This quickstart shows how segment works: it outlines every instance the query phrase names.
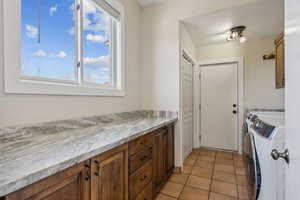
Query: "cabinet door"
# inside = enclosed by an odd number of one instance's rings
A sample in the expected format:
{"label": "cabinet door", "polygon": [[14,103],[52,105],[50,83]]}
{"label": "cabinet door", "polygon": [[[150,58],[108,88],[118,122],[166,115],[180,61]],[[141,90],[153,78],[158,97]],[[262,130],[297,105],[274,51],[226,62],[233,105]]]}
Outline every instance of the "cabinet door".
{"label": "cabinet door", "polygon": [[153,157],[153,174],[154,194],[158,193],[165,182],[167,176],[166,175],[166,149],[167,145],[166,140],[166,136],[167,130],[165,129],[161,129],[154,133],[154,138]]}
{"label": "cabinet door", "polygon": [[6,200],[90,200],[90,161],[85,162],[77,165],[71,168],[57,174],[49,177],[32,185],[28,186],[21,190],[11,194],[6,197]]}
{"label": "cabinet door", "polygon": [[285,84],[284,71],[285,70],[284,63],[284,41],[283,34],[281,34],[277,39],[275,42],[276,48],[276,87],[277,89],[282,88],[284,88]]}
{"label": "cabinet door", "polygon": [[105,153],[98,156],[92,160],[92,188],[91,192],[92,200],[128,200],[128,148],[127,144]]}
{"label": "cabinet door", "polygon": [[166,163],[167,168],[167,172],[168,176],[172,174],[174,166],[174,125],[170,125],[169,127],[168,125],[167,140],[167,165]]}

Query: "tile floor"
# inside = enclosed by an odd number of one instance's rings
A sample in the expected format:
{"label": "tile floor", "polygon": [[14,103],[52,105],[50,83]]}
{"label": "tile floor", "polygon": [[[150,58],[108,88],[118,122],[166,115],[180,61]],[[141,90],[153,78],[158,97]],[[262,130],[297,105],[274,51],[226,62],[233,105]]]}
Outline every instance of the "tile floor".
{"label": "tile floor", "polygon": [[184,162],[183,173],[179,174],[174,173],[170,178],[156,199],[157,200],[250,200],[250,190],[249,179],[245,167],[245,161],[244,157],[235,153],[212,150],[201,148],[192,152]]}

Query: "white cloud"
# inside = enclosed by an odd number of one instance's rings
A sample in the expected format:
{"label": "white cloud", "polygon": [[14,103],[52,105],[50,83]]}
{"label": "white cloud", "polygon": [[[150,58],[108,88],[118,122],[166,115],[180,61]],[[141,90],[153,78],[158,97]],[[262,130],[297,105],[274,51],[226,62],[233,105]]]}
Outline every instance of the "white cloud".
{"label": "white cloud", "polygon": [[69,35],[73,36],[75,33],[75,29],[76,28],[72,27],[68,30]]}
{"label": "white cloud", "polygon": [[25,27],[27,31],[26,30],[26,35],[30,38],[36,38],[38,34],[38,30],[35,26],[26,24]]}
{"label": "white cloud", "polygon": [[41,50],[36,51],[34,54],[34,55],[39,57],[43,57],[47,55],[45,51],[44,53],[44,51],[40,49]]}
{"label": "white cloud", "polygon": [[84,0],[83,3],[83,26],[84,30],[95,31],[93,32],[103,31],[108,32],[110,28],[110,17],[106,14],[102,12],[92,3],[87,0]]}
{"label": "white cloud", "polygon": [[58,7],[57,3],[55,6],[51,6],[49,10],[49,15],[52,16],[53,16],[55,12],[57,12]]}
{"label": "white cloud", "polygon": [[87,14],[92,14],[97,12],[97,7],[92,3],[88,0],[83,0],[83,10],[84,14],[89,15]]}
{"label": "white cloud", "polygon": [[108,64],[109,62],[109,56],[102,56],[98,57],[84,57],[84,59],[83,59],[85,64],[90,64],[99,63]]}
{"label": "white cloud", "polygon": [[108,40],[107,36],[99,35],[88,34],[86,37],[87,40],[92,42],[101,43],[107,43],[108,41]]}
{"label": "white cloud", "polygon": [[60,51],[56,56],[60,58],[63,58],[67,56],[67,55],[64,51]]}

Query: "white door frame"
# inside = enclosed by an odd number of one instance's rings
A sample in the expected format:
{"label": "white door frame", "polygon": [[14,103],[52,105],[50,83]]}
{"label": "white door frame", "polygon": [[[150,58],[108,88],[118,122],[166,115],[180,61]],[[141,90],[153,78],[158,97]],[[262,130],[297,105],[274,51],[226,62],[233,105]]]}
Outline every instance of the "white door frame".
{"label": "white door frame", "polygon": [[[203,66],[221,64],[233,63],[237,63],[238,65],[238,151],[241,155],[242,151],[243,147],[242,148],[243,142],[243,133],[244,111],[244,57],[236,57],[232,58],[217,59],[207,60],[202,60],[198,62],[196,66],[198,66],[198,67],[194,69],[195,77],[200,77],[200,67]],[[200,98],[195,91],[197,91],[195,90],[201,91],[200,84],[195,84],[194,87],[194,108],[198,108],[199,109],[194,109],[194,116],[198,116],[199,117],[194,117],[194,123],[200,124],[200,110],[201,100]],[[195,134],[199,134],[193,138],[201,138],[201,131],[200,126],[202,125],[199,125],[194,127],[196,128],[195,133]],[[198,145],[200,146],[200,140]]]}

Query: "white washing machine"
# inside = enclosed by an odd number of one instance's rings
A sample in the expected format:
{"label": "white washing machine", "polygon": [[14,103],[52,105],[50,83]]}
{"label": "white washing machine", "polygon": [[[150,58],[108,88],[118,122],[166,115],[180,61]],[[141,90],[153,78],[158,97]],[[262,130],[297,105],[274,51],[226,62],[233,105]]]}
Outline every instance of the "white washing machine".
{"label": "white washing machine", "polygon": [[281,159],[276,161],[272,158],[271,153],[273,149],[284,149],[284,136],[285,132],[284,123],[284,112],[250,112],[248,115],[246,120],[249,137],[251,141],[250,144],[252,154],[251,156],[253,160],[251,164],[254,169],[252,171],[252,175],[255,179],[254,189],[255,193],[253,199],[264,200],[284,200],[284,171],[285,161]]}

